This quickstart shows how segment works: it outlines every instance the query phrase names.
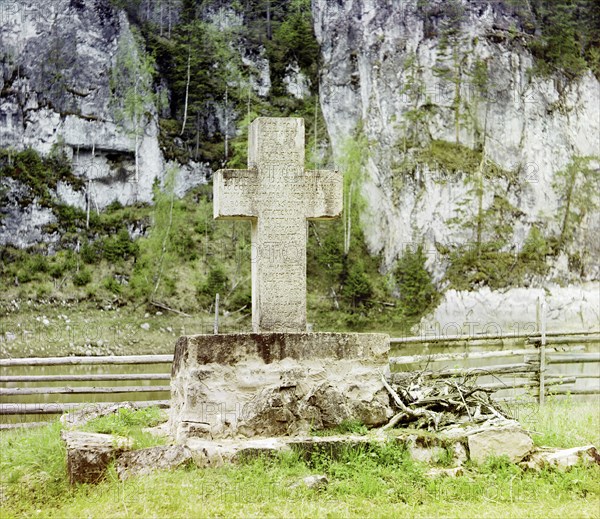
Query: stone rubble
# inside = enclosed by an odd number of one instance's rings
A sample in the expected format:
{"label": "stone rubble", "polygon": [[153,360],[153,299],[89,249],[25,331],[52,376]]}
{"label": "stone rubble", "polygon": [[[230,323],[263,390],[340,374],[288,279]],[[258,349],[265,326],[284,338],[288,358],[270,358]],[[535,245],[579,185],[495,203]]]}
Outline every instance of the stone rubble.
{"label": "stone rubble", "polygon": [[319,490],[324,489],[329,485],[329,481],[326,475],[310,475],[291,485],[290,488],[295,488],[303,486],[309,489]]}
{"label": "stone rubble", "polygon": [[122,453],[132,448],[132,441],[127,438],[106,434],[93,433],[78,431],[66,431],[61,435],[66,444],[67,456],[67,470],[70,483],[96,483],[103,479],[108,465]]}
{"label": "stone rubble", "polygon": [[123,480],[133,476],[143,475],[148,474],[156,470],[165,470],[178,468],[192,461],[193,458],[189,449],[182,446],[170,445],[172,446],[156,446],[143,449],[125,452],[118,457],[115,466],[119,479]]}
{"label": "stone rubble", "polygon": [[564,449],[541,447],[529,455],[527,459],[520,464],[523,468],[533,470],[541,470],[545,468],[555,468],[559,470],[567,470],[579,464],[591,465],[596,464],[600,466],[600,454],[596,448],[591,444],[586,446]]}

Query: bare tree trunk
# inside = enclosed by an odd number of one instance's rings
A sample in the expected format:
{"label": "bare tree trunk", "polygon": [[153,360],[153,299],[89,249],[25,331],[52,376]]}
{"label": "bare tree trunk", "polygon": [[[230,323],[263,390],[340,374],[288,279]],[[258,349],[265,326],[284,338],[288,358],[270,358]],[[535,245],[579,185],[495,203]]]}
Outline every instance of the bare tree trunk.
{"label": "bare tree trunk", "polygon": [[570,209],[572,200],[575,183],[577,172],[577,168],[573,166],[571,173],[568,178],[568,186],[566,196],[566,203],[565,212],[561,228],[558,245],[560,249],[563,245],[568,225]]}
{"label": "bare tree trunk", "polygon": [[188,45],[188,53],[187,76],[185,100],[183,119],[182,129],[180,135],[183,135],[184,133],[187,122],[188,103],[189,97],[190,76],[191,60],[191,45]]}
{"label": "bare tree trunk", "polygon": [[162,278],[163,267],[164,259],[167,249],[167,244],[169,237],[172,225],[173,219],[173,211],[175,194],[174,192],[175,182],[175,178],[173,178],[173,184],[171,187],[171,196],[169,214],[169,220],[168,224],[163,240],[161,251],[161,255],[159,259],[158,271],[157,276],[156,282],[150,299],[153,299],[157,292]]}
{"label": "bare tree trunk", "polygon": [[160,4],[160,35],[162,38],[163,32],[163,0],[159,0]]}
{"label": "bare tree trunk", "polygon": [[228,116],[228,86],[226,86],[225,95],[225,150],[225,161],[227,161],[229,152],[228,147],[229,149],[228,132],[228,123],[229,125]]}
{"label": "bare tree trunk", "polygon": [[271,4],[270,0],[267,0],[267,39],[270,40],[272,39],[272,35],[271,16]]}
{"label": "bare tree trunk", "polygon": [[138,183],[139,181],[139,124],[137,110],[138,81],[137,77],[134,86],[135,97],[136,101],[136,110],[134,111],[133,118],[134,127],[135,143],[134,155],[135,161],[135,182]]}
{"label": "bare tree trunk", "polygon": [[168,0],[168,37],[170,40],[171,36],[172,23],[171,16],[171,0]]}
{"label": "bare tree trunk", "polygon": [[91,179],[88,179],[88,183],[86,193],[86,229],[89,229],[90,214],[91,198]]}
{"label": "bare tree trunk", "polygon": [[486,110],[485,115],[483,137],[482,156],[477,173],[477,218],[476,237],[477,255],[480,256],[483,225],[483,169],[485,164],[486,156],[487,121],[489,104],[486,104]]}
{"label": "bare tree trunk", "polygon": [[347,256],[349,252],[351,241],[352,209],[352,195],[354,184],[354,180],[350,184],[347,195],[346,208],[345,220],[344,255]]}
{"label": "bare tree trunk", "polygon": [[[88,172],[88,183],[86,195],[86,229],[89,229],[90,212],[91,204],[91,180]],[[93,143],[92,150],[92,166],[94,162],[95,150],[95,143]]]}
{"label": "bare tree trunk", "polygon": [[250,113],[250,105],[251,95],[251,91],[250,82],[248,85],[248,89],[247,108],[247,114],[249,117]]}
{"label": "bare tree trunk", "polygon": [[317,93],[315,101],[315,106],[314,129],[314,143],[313,152],[314,158],[313,158],[315,165],[315,169],[318,169],[317,164],[317,159],[318,137],[318,114],[319,98],[319,94]]}
{"label": "bare tree trunk", "polygon": [[135,126],[135,182],[138,183],[139,181],[139,136],[137,127],[137,123]]}
{"label": "bare tree trunk", "polygon": [[199,150],[199,145],[200,137],[199,139],[200,129],[200,113],[198,110],[196,113],[196,144],[195,155],[195,159],[198,160]]}

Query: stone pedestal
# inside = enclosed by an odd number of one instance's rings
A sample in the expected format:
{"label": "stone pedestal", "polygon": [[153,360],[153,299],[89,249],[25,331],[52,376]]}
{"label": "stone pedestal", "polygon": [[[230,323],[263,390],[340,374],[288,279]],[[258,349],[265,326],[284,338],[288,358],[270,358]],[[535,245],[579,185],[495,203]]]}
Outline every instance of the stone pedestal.
{"label": "stone pedestal", "polygon": [[329,333],[262,333],[183,336],[176,344],[171,383],[170,433],[181,443],[190,437],[216,438],[290,435],[307,433],[311,430],[331,429],[347,420],[358,420],[369,426],[377,426],[387,422],[393,413],[387,392],[381,382],[381,374],[388,366],[389,336],[382,334]]}

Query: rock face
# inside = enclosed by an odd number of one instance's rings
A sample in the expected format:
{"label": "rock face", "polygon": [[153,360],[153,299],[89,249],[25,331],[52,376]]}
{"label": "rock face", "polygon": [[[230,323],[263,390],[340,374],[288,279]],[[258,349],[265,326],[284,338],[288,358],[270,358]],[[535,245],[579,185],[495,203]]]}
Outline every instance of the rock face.
{"label": "rock face", "polygon": [[537,306],[539,297],[544,297],[547,304],[547,331],[569,331],[596,330],[600,321],[600,284],[592,282],[564,287],[554,285],[544,288],[513,288],[496,292],[486,288],[475,291],[465,291],[447,290],[438,306],[430,315],[423,318],[415,333],[433,336],[491,334],[513,334],[521,336],[537,332]]}
{"label": "rock face", "polygon": [[132,445],[131,440],[107,434],[90,433],[78,431],[63,432],[63,438],[66,444],[67,454],[67,470],[71,484],[80,483],[96,483],[104,478],[106,469],[110,462],[114,461],[122,452],[131,449]]}
{"label": "rock face", "polygon": [[235,436],[274,436],[306,433],[311,429],[329,429],[341,424],[344,420],[357,419],[370,426],[383,425],[393,416],[389,398],[378,371],[386,368],[389,345],[388,336],[380,334],[349,334],[327,333],[312,334],[272,333],[268,334],[244,334],[202,335],[183,337],[177,342],[172,370],[170,424],[171,435],[180,443],[189,437],[220,438]]}
{"label": "rock face", "polygon": [[[448,267],[448,257],[439,251],[475,241],[475,226],[467,224],[477,207],[472,195],[474,174],[470,172],[435,166],[435,160],[418,163],[408,174],[406,166],[415,158],[404,152],[408,141],[423,143],[438,140],[474,148],[485,146],[485,159],[513,174],[485,180],[482,210],[489,210],[501,196],[519,211],[506,220],[511,229],[504,250],[520,251],[532,227],[539,227],[546,236],[560,234],[559,206],[564,196],[552,186],[558,175],[576,156],[600,156],[600,84],[590,71],[577,81],[569,82],[559,76],[543,78],[529,75],[534,59],[518,39],[528,37],[524,31],[514,40],[509,27],[523,27],[510,2],[461,2],[464,14],[450,41],[442,35],[449,22],[446,2],[359,0],[351,2],[313,1],[316,37],[321,45],[320,92],[321,105],[335,153],[341,153],[343,143],[359,125],[368,142],[367,176],[362,193],[367,202],[369,214],[364,218],[365,235],[372,253],[382,253],[387,268],[407,249],[423,242],[428,259],[427,267],[439,281]],[[580,251],[583,264],[577,275],[570,275],[568,262],[556,262],[554,275],[575,279],[599,279],[597,261],[600,232],[598,213],[590,210],[575,233],[571,251]],[[485,69],[485,87],[475,85],[472,72]],[[460,91],[458,112],[454,104]]]}
{"label": "rock face", "polygon": [[[72,164],[75,174],[85,179],[93,207],[101,209],[116,200],[124,204],[152,201],[152,187],[155,180],[162,181],[166,165],[159,146],[156,107],[150,96],[141,116],[137,122],[124,117],[122,108],[117,104],[131,85],[123,85],[117,94],[110,89],[115,70],[119,68],[119,54],[124,49],[140,57],[142,52],[135,41],[127,17],[109,0],[59,0],[51,1],[26,0],[7,4],[2,10],[0,29],[3,57],[0,68],[0,147],[20,149],[30,147],[45,155],[54,149],[63,151]],[[0,244],[7,241],[23,248],[37,241],[51,241],[51,236],[26,236],[28,219],[19,207],[5,215],[0,233]],[[197,163],[183,168],[177,180],[176,191],[180,193],[193,185],[206,181],[207,169]],[[68,184],[60,183],[55,194],[64,202],[84,209],[86,203],[84,190],[75,190]],[[41,215],[32,220],[40,225],[47,223]],[[15,229],[25,236],[15,237]]]}

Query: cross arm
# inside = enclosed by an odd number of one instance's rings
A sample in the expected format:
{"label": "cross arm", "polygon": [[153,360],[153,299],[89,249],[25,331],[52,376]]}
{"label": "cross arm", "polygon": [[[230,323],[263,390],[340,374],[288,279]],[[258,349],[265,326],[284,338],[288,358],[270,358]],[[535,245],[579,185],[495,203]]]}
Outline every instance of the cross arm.
{"label": "cross arm", "polygon": [[307,193],[306,210],[306,217],[309,219],[330,219],[338,217],[341,214],[343,205],[343,176],[339,171],[329,170],[307,170],[305,173]]}
{"label": "cross arm", "polygon": [[258,216],[257,208],[255,207],[257,199],[256,193],[258,188],[258,175],[256,170],[244,170],[222,169],[214,173],[213,182],[213,190],[214,208],[213,213],[215,219],[243,219],[254,218]]}

